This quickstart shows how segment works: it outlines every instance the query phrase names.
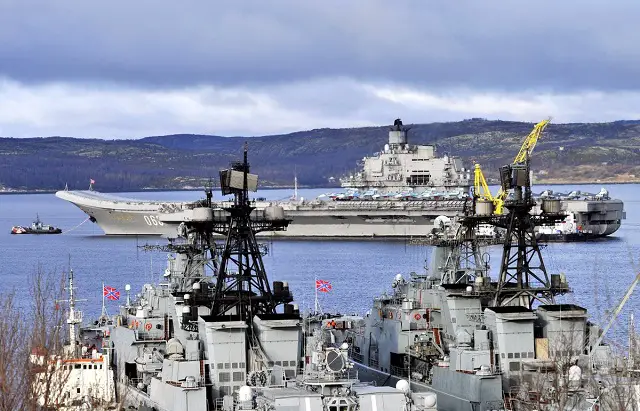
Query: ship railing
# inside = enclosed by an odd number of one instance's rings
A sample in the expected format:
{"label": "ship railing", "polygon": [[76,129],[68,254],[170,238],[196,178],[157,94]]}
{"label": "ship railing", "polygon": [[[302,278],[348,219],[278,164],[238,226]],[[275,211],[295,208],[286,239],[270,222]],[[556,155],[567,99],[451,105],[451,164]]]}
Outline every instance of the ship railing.
{"label": "ship railing", "polygon": [[405,377],[405,378],[409,376],[409,373],[408,368],[396,366],[391,365],[393,366],[390,366],[390,374],[395,375],[393,376]]}
{"label": "ship railing", "polygon": [[137,386],[138,384],[143,382],[143,378],[131,378],[127,376],[124,376],[124,381],[125,385],[128,385],[133,387],[137,389]]}
{"label": "ship railing", "polygon": [[164,332],[156,332],[152,333],[144,331],[136,331],[135,334],[136,341],[164,341]]}
{"label": "ship railing", "polygon": [[363,355],[361,353],[357,353],[350,349],[348,354],[350,358],[359,363],[363,363],[363,359],[364,359]]}
{"label": "ship railing", "polygon": [[450,208],[454,209],[458,208],[462,209],[465,201],[456,199],[438,200],[417,199],[415,200],[388,200],[380,201],[354,200],[336,201],[326,203],[328,209],[339,209],[343,210],[356,209],[368,209],[372,210],[383,209],[395,209],[399,210],[414,209],[434,209]]}

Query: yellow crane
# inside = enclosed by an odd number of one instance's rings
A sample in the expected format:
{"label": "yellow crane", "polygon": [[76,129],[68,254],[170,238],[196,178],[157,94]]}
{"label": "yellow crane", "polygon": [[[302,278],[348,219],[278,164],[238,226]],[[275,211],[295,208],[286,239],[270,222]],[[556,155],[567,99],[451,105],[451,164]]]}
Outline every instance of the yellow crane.
{"label": "yellow crane", "polygon": [[[474,175],[474,195],[479,198],[488,201],[493,202],[494,206],[494,213],[498,215],[502,214],[503,210],[503,205],[508,193],[501,188],[495,196],[491,194],[479,164],[475,164]],[[536,124],[531,132],[525,139],[520,149],[513,162],[515,164],[524,163],[531,154],[536,145],[541,134],[552,119],[548,118]]]}

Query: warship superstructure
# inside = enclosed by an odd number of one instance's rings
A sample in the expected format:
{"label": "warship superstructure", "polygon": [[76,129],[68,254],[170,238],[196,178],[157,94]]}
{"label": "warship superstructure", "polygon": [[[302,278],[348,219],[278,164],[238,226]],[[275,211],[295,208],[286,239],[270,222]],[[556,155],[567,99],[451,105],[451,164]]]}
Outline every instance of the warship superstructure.
{"label": "warship superstructure", "polygon": [[71,268],[68,273],[68,300],[55,303],[68,302],[67,320],[69,336],[62,350],[53,354],[40,347],[35,347],[32,351],[30,358],[35,374],[33,391],[36,396],[38,405],[47,409],[53,408],[65,410],[90,410],[114,404],[116,399],[114,372],[109,348],[109,330],[104,322],[96,322],[90,326],[83,326],[83,312],[75,307],[78,300],[75,298],[74,274]]}
{"label": "warship superstructure", "polygon": [[[471,171],[464,166],[460,158],[446,154],[438,157],[435,146],[410,144],[408,134],[410,129],[398,118],[389,130],[388,142],[380,152],[361,161],[361,169],[341,179],[341,186],[348,190],[343,193],[324,195],[314,199],[297,198],[285,201],[255,201],[253,205],[259,214],[268,207],[276,205],[282,208],[291,223],[287,231],[266,231],[260,234],[276,238],[418,238],[427,236],[433,228],[434,219],[440,216],[454,217],[460,215],[469,199]],[[57,197],[75,204],[108,235],[160,235],[175,238],[180,213],[200,207],[203,202],[147,201],[121,197],[96,191],[92,189],[84,191],[63,190],[56,193]],[[624,216],[623,202],[606,197],[562,199],[561,208],[578,222],[573,231],[580,231],[586,238],[610,235],[618,229]],[[223,212],[230,204],[229,200],[214,201],[214,208]]]}
{"label": "warship superstructure", "polygon": [[[222,191],[234,195],[234,203],[225,210],[230,217],[218,218],[209,197],[201,207],[192,209],[187,221],[180,224],[178,236],[160,249],[171,252],[163,283],[154,285],[147,284],[134,300],[127,294],[127,302],[116,316],[108,321],[109,338],[108,347],[111,352],[118,402],[129,409],[167,411],[207,410],[320,411],[437,411],[437,396],[432,392],[411,393],[408,382],[398,382],[397,387],[377,386],[359,381],[348,355],[350,344],[337,340],[329,330],[330,322],[326,316],[309,316],[303,319],[286,282],[268,281],[255,235],[264,230],[285,230],[290,222],[279,207],[267,208],[261,217],[253,215],[248,195],[257,176],[250,173],[245,147],[245,160],[221,172]],[[221,247],[213,241],[213,233],[224,236],[224,243]]]}
{"label": "warship superstructure", "polygon": [[[480,411],[503,410],[600,410],[637,409],[640,405],[640,382],[621,371],[625,362],[615,360],[610,346],[603,344],[603,330],[588,321],[587,309],[576,305],[557,302],[556,297],[571,292],[565,276],[547,272],[535,235],[535,226],[557,222],[564,218],[557,199],[545,200],[541,214],[530,215],[534,202],[531,194],[528,165],[512,165],[502,169],[504,189],[514,190],[514,196],[504,203],[510,212],[505,216],[495,216],[492,202],[475,201],[473,210],[462,219],[439,230],[440,242],[433,251],[430,268],[426,274],[411,273],[407,278],[399,274],[393,280],[392,293],[375,298],[372,307],[363,320],[351,330],[349,339],[353,344],[351,356],[362,378],[384,384],[392,384],[401,379],[408,379],[413,391],[432,390],[438,395],[439,410],[469,410]],[[475,227],[487,223],[499,226],[506,230],[498,281],[490,277],[488,260],[479,248]]]}

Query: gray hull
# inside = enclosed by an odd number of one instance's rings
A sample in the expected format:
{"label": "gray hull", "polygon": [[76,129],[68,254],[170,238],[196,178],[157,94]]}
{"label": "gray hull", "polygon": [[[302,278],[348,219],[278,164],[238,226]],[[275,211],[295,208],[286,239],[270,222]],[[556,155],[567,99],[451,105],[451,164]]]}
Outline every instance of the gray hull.
{"label": "gray hull", "polygon": [[[500,377],[492,376],[480,380],[480,383],[469,374],[436,368],[434,369],[433,386],[420,382],[410,381],[412,391],[419,392],[436,392],[438,400],[438,411],[490,411],[504,409],[502,397],[502,383]],[[395,387],[396,383],[403,378],[391,375],[355,362],[354,367],[358,372],[358,376],[361,381],[373,382],[377,385],[383,385]]]}
{"label": "gray hull", "polygon": [[[353,215],[348,215],[337,218],[330,215],[322,216],[293,216],[289,212],[288,217],[294,219],[286,231],[261,233],[258,235],[279,238],[394,238],[423,237],[429,234],[433,227],[433,221],[436,216],[447,213],[442,210],[442,214],[423,216],[387,218],[372,218],[367,216]],[[100,208],[75,204],[94,220],[107,235],[149,235],[175,237],[177,232],[177,225],[161,221],[162,215],[152,210],[146,211],[117,210]]]}
{"label": "gray hull", "polygon": [[[407,238],[427,236],[432,231],[435,217],[442,216],[453,217],[462,213],[464,200],[436,200],[430,201],[376,201],[294,202],[282,202],[286,217],[293,220],[286,231],[264,232],[258,235],[276,238],[316,238],[320,239]],[[126,199],[115,199],[97,192],[63,192],[55,194],[60,198],[75,204],[93,219],[107,235],[152,235],[176,237],[177,224],[171,223],[171,214],[188,203],[148,202]],[[623,203],[619,200],[563,200],[561,209],[574,213],[577,224],[593,236],[607,236],[618,230],[625,216]],[[257,205],[256,214],[270,203],[264,202]]]}

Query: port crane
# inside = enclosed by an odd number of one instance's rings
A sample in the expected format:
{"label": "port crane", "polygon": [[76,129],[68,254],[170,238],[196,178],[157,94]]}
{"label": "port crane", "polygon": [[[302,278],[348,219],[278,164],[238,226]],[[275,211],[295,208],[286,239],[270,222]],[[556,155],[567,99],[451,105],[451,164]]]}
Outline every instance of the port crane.
{"label": "port crane", "polygon": [[[475,196],[481,199],[489,201],[494,204],[494,214],[501,215],[503,211],[503,205],[508,193],[501,187],[495,197],[491,194],[479,164],[476,163],[474,170],[474,192]],[[552,119],[548,118],[536,124],[531,132],[525,139],[518,153],[514,159],[512,164],[521,164],[525,162],[528,157],[530,157],[534,149],[541,134]]]}
{"label": "port crane", "polygon": [[[592,349],[589,351],[590,359],[593,352],[593,348],[598,347],[602,342],[606,334],[612,326],[627,302],[633,293],[634,289],[640,281],[640,273],[638,273],[635,279],[631,284],[623,297],[620,302],[611,315],[605,327],[594,344],[591,345]],[[629,356],[633,355],[630,351]]]}

